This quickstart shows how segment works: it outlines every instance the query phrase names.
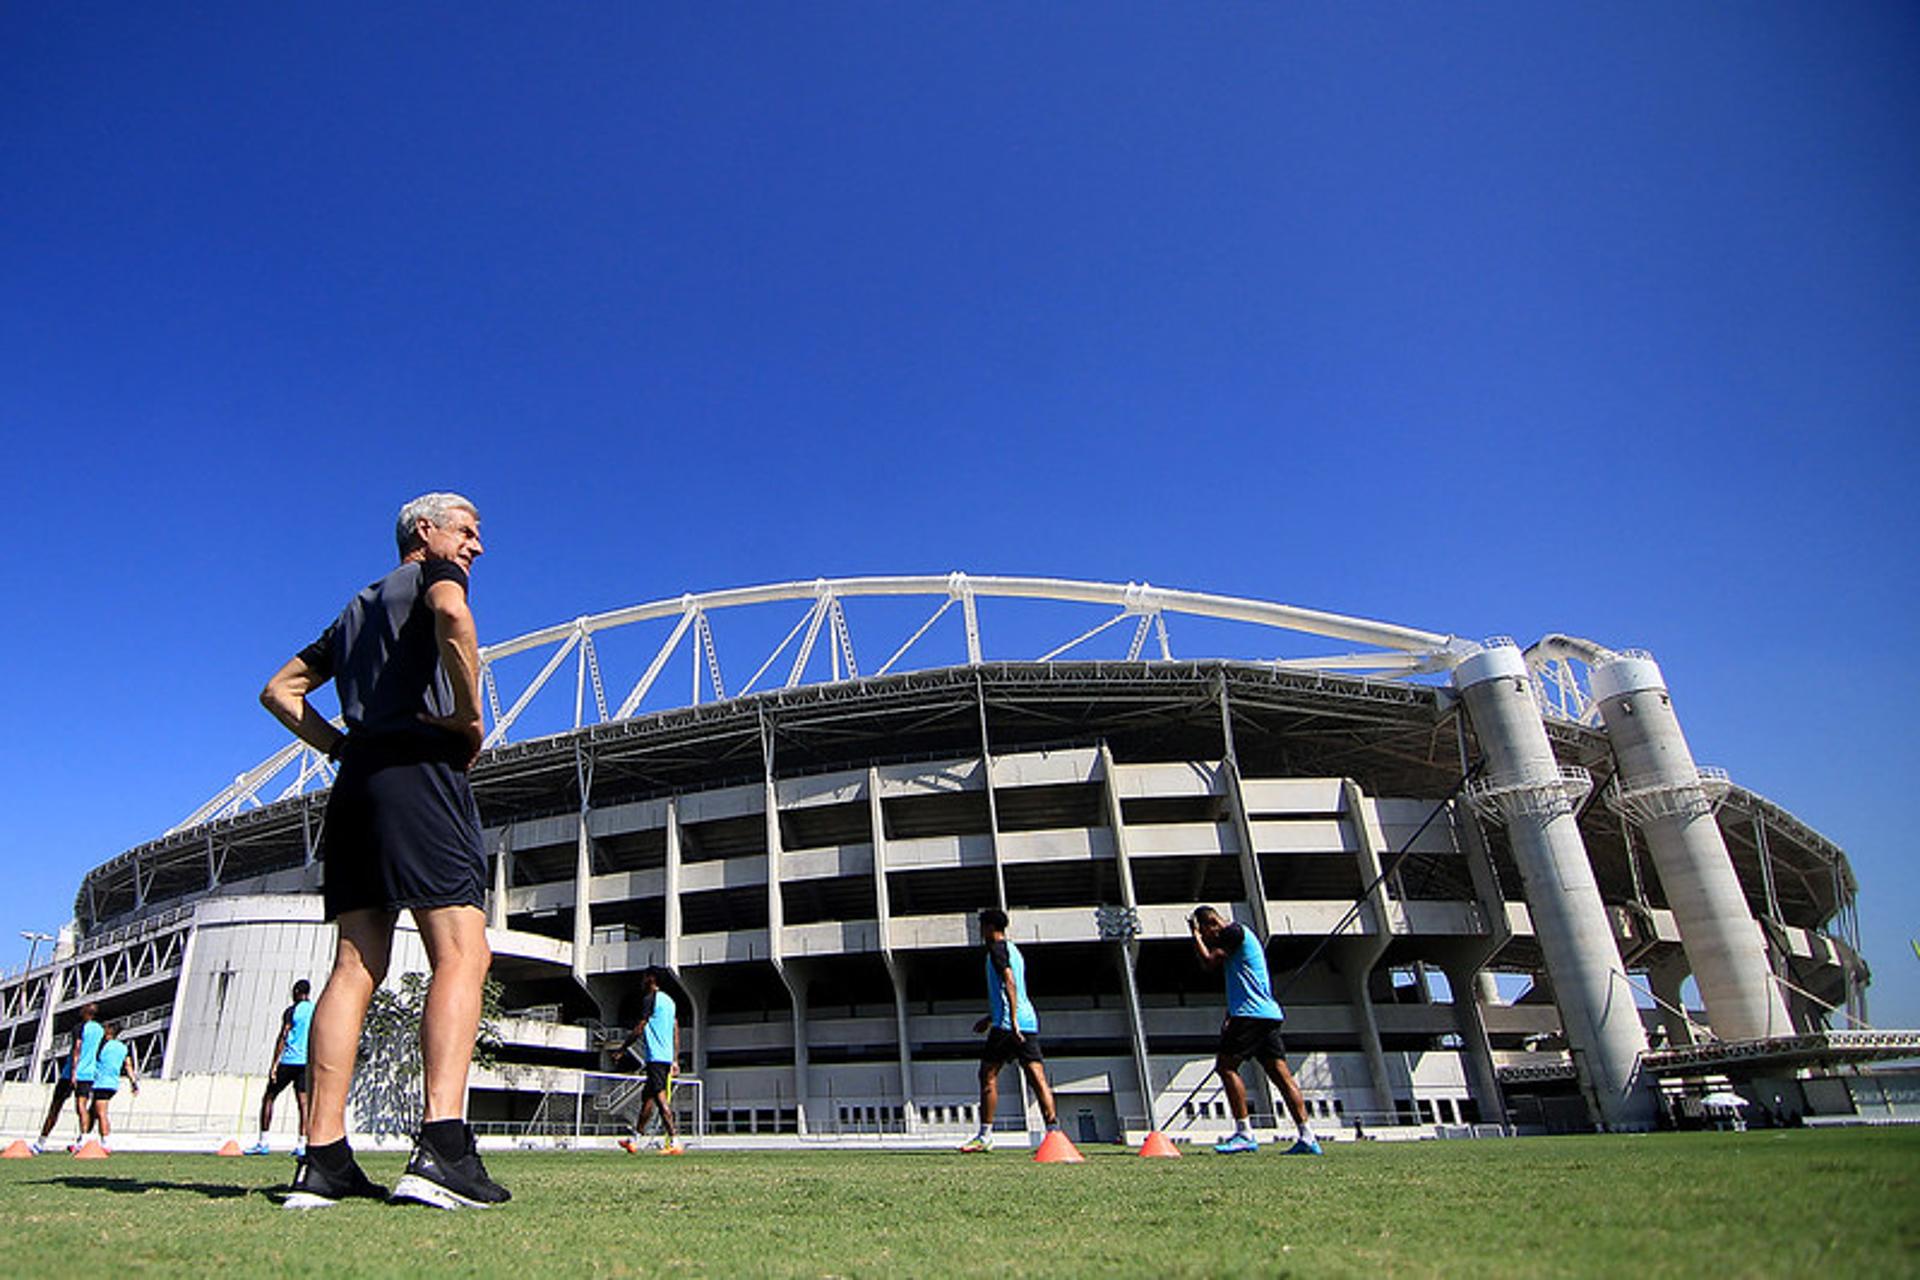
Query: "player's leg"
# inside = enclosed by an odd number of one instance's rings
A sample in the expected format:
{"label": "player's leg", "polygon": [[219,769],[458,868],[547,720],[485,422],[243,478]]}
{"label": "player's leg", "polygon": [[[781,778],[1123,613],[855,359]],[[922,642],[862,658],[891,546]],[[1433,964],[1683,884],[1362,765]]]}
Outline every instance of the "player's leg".
{"label": "player's leg", "polygon": [[1317,1138],[1313,1132],[1303,1093],[1291,1073],[1283,1056],[1275,1055],[1261,1058],[1261,1066],[1280,1093],[1286,1107],[1296,1126],[1296,1141],[1288,1154],[1319,1154],[1320,1150]]}
{"label": "player's leg", "polygon": [[1215,1150],[1224,1153],[1239,1153],[1258,1150],[1258,1144],[1251,1131],[1250,1116],[1245,1084],[1239,1073],[1241,1057],[1224,1049],[1216,1057],[1215,1070],[1221,1080],[1222,1086],[1235,1126],[1233,1133],[1215,1146]]}
{"label": "player's leg", "polygon": [[485,934],[485,915],[478,907],[462,906],[415,909],[414,914],[432,971],[422,1020],[421,1043],[425,1076],[425,1123],[464,1118],[468,1075],[481,1017],[484,982],[492,958]]}
{"label": "player's leg", "polygon": [[328,1146],[345,1138],[345,1108],[366,1011],[372,995],[387,973],[395,914],[383,909],[362,909],[342,913],[337,920],[337,943],[333,968],[315,1007],[309,1033],[309,1067],[312,1089],[309,1129],[310,1146]]}
{"label": "player's leg", "polygon": [[93,1103],[94,1122],[97,1129],[101,1143],[105,1145],[110,1137],[111,1129],[108,1113],[110,1098],[96,1098]]}
{"label": "player's leg", "polygon": [[981,1060],[979,1071],[979,1120],[976,1133],[959,1149],[964,1152],[983,1152],[991,1149],[991,1133],[997,1111],[999,1091],[998,1078],[1003,1063],[992,1056],[992,1051],[990,1046]]}
{"label": "player's leg", "polygon": [[76,1117],[79,1127],[76,1143],[83,1141],[93,1127],[93,1111],[90,1085],[83,1087],[76,1083],[74,1097]]}
{"label": "player's leg", "polygon": [[294,1085],[298,1115],[298,1143],[296,1154],[303,1152],[308,1141],[311,1107],[310,1075],[307,1068],[303,1066]]}
{"label": "player's leg", "polygon": [[71,1083],[65,1080],[56,1082],[48,1109],[38,1139],[32,1144],[36,1154],[44,1150],[46,1142],[64,1110],[71,1092]]}
{"label": "player's leg", "polygon": [[280,1066],[276,1064],[269,1076],[267,1086],[263,1092],[259,1118],[258,1138],[256,1144],[248,1150],[248,1154],[265,1154],[269,1151],[268,1135],[270,1131],[276,1098],[286,1087],[286,1079]]}
{"label": "player's leg", "polygon": [[425,1112],[420,1134],[405,1174],[395,1186],[393,1198],[447,1209],[476,1208],[506,1202],[511,1194],[488,1176],[465,1114],[468,1073],[481,1016],[485,977],[492,957],[485,936],[485,914],[475,905],[415,908],[413,912],[432,969],[420,1035],[425,1074]]}
{"label": "player's leg", "polygon": [[680,1147],[677,1140],[677,1131],[671,1107],[663,1093],[659,1100],[658,1109],[662,1125],[664,1137],[663,1153],[676,1154]]}
{"label": "player's leg", "polygon": [[1058,1127],[1055,1099],[1050,1087],[1043,1062],[1037,1059],[1023,1061],[1023,1068],[1034,1091],[1046,1128],[1053,1129]]}

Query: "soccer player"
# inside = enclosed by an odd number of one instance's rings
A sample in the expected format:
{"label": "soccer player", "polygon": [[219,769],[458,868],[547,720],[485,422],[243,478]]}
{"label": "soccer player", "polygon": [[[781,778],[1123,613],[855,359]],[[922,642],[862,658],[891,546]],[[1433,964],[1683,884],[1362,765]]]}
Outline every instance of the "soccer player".
{"label": "soccer player", "polygon": [[98,1017],[98,1004],[89,1001],[81,1009],[82,1023],[74,1035],[69,1056],[69,1068],[76,1111],[80,1124],[80,1133],[72,1149],[77,1149],[94,1126],[95,1117],[92,1105],[93,1081],[99,1051],[104,1038],[104,1032]]}
{"label": "soccer player", "polygon": [[1297,1128],[1297,1137],[1287,1155],[1319,1155],[1322,1149],[1313,1133],[1302,1093],[1287,1066],[1281,1028],[1285,1014],[1273,996],[1264,951],[1259,940],[1238,923],[1227,924],[1211,906],[1199,906],[1188,920],[1199,963],[1210,972],[1225,971],[1229,1013],[1222,1027],[1215,1065],[1235,1120],[1235,1132],[1214,1147],[1222,1154],[1255,1153],[1259,1147],[1250,1124],[1246,1087],[1238,1072],[1241,1062],[1254,1057],[1281,1094]]}
{"label": "soccer player", "polygon": [[123,1087],[130,1085],[133,1093],[139,1092],[138,1076],[126,1043],[118,1038],[120,1029],[118,1023],[110,1022],[104,1026],[103,1038],[98,1050],[93,1075],[91,1095],[91,1108],[102,1146],[106,1147],[111,1131],[108,1112],[111,1101]]}
{"label": "soccer player", "polygon": [[273,1050],[273,1064],[262,1100],[258,1141],[246,1154],[269,1154],[268,1138],[276,1097],[290,1086],[294,1089],[299,1113],[298,1141],[294,1153],[296,1159],[304,1156],[309,1114],[310,1094],[307,1076],[308,1038],[314,1003],[310,996],[310,984],[305,978],[295,981],[291,994],[293,1002],[283,1013],[281,1027]]}
{"label": "soccer player", "polygon": [[677,1142],[677,1134],[670,1104],[670,1083],[679,1061],[679,1032],[676,1003],[671,995],[660,988],[658,972],[650,967],[641,974],[643,1001],[641,1018],[616,1052],[624,1055],[636,1041],[642,1042],[644,1079],[641,1105],[631,1138],[621,1138],[619,1145],[631,1154],[637,1153],[639,1141],[655,1110],[660,1115],[664,1136],[662,1155],[680,1155],[685,1151]]}
{"label": "soccer player", "polygon": [[[323,841],[325,916],[338,927],[334,964],[311,1020],[309,1139],[285,1207],[301,1209],[330,1206],[343,1197],[385,1197],[355,1162],[345,1134],[346,1104],[366,1008],[387,970],[398,912],[410,911],[432,970],[421,1030],[425,1098],[423,1122],[411,1160],[392,1197],[448,1209],[487,1207],[511,1197],[488,1176],[465,1116],[467,1085],[491,954],[485,936],[486,856],[468,772],[483,743],[477,635],[466,592],[472,563],[483,553],[476,506],[457,494],[432,492],[402,506],[395,529],[400,565],[356,595],[322,634],[272,676],[261,694],[261,703],[296,737],[341,762],[326,809]],[[307,698],[329,679],[336,685],[346,733],[334,728]]]}
{"label": "soccer player", "polygon": [[1010,921],[1006,912],[990,907],[979,912],[978,921],[984,946],[989,1014],[976,1022],[974,1032],[986,1032],[979,1066],[980,1118],[977,1133],[959,1148],[963,1152],[984,1152],[992,1149],[992,1127],[997,1108],[999,1074],[1009,1061],[1018,1059],[1033,1088],[1047,1129],[1058,1129],[1054,1098],[1045,1073],[1043,1052],[1037,1034],[1040,1022],[1026,992],[1024,960],[1018,947],[1005,936]]}

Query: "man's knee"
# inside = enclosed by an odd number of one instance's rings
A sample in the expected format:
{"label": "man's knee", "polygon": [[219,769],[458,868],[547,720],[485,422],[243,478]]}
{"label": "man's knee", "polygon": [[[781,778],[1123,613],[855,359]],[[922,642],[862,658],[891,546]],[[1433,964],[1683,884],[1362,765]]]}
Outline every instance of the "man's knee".
{"label": "man's knee", "polygon": [[1224,1077],[1237,1074],[1242,1059],[1221,1053],[1216,1059],[1214,1065],[1214,1072]]}

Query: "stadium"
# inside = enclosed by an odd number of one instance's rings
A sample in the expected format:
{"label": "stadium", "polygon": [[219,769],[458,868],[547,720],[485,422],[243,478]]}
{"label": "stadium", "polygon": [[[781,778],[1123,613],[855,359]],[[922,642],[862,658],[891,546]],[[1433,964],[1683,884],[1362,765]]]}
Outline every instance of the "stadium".
{"label": "stadium", "polygon": [[[1648,655],[1554,634],[1524,648],[1266,602],[1125,584],[959,575],[797,582],[688,595],[565,622],[482,650],[491,729],[473,777],[492,854],[489,932],[504,1000],[493,1063],[476,1074],[470,1115],[486,1133],[562,1142],[616,1131],[627,1096],[603,1041],[636,1016],[638,971],[661,966],[681,1000],[695,1086],[675,1101],[710,1142],[944,1142],[971,1129],[983,984],[974,912],[1002,905],[1023,950],[1063,1121],[1079,1141],[1131,1141],[1152,1128],[1202,1137],[1227,1124],[1211,1065],[1223,995],[1193,961],[1187,914],[1208,902],[1260,934],[1285,1007],[1288,1054],[1319,1126],[1339,1134],[1633,1130],[1700,1122],[1702,1095],[1729,1088],[1774,1117],[1844,1117],[1884,1103],[1847,1064],[1914,1053],[1920,1038],[1868,1031],[1852,872],[1843,851],[1781,806],[1693,759],[1660,669]],[[0,985],[0,1080],[50,1081],[83,1002],[118,1020],[161,1098],[124,1126],[215,1134],[236,1127],[293,979],[325,976],[332,945],[316,893],[329,764],[296,742],[240,776],[176,827],[89,870],[52,951]],[[1002,1110],[1003,1128],[1034,1127],[1032,1101]],[[397,952],[395,972],[425,967],[416,940]],[[1273,1123],[1276,1101],[1257,1082],[1255,1117]]]}

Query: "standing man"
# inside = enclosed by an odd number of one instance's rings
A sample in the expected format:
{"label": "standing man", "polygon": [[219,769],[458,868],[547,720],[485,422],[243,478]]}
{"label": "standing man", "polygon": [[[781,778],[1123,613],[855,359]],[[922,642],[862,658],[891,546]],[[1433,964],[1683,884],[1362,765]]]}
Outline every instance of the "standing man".
{"label": "standing man", "polygon": [[310,1094],[307,1072],[309,1030],[314,1008],[308,980],[300,978],[292,988],[292,1004],[283,1012],[282,1023],[275,1045],[268,1083],[262,1098],[258,1141],[246,1154],[261,1155],[270,1153],[268,1138],[276,1097],[290,1086],[295,1090],[299,1119],[298,1140],[294,1154],[297,1159],[304,1156],[309,1118]]}
{"label": "standing man", "polygon": [[1046,1077],[1043,1053],[1037,1036],[1039,1022],[1026,990],[1023,956],[1006,935],[1010,919],[1004,911],[990,907],[979,912],[978,921],[984,947],[989,1014],[976,1022],[974,1032],[986,1032],[979,1065],[980,1117],[977,1133],[959,1148],[963,1152],[986,1152],[992,1148],[992,1127],[997,1109],[999,1074],[1008,1062],[1018,1058],[1033,1088],[1047,1131],[1058,1129],[1054,1097]]}
{"label": "standing man", "polygon": [[642,1042],[644,1079],[641,1106],[635,1122],[633,1137],[621,1139],[619,1145],[631,1154],[637,1154],[639,1140],[656,1109],[661,1119],[664,1133],[663,1155],[682,1155],[670,1105],[671,1081],[679,1060],[679,1034],[676,1003],[671,995],[660,988],[658,970],[649,968],[640,975],[643,1000],[641,1019],[616,1051],[623,1056],[637,1040]]}
{"label": "standing man", "polygon": [[110,1022],[105,1026],[94,1069],[91,1094],[91,1109],[102,1147],[106,1148],[111,1130],[108,1112],[111,1101],[122,1088],[130,1084],[133,1094],[139,1091],[137,1071],[129,1058],[129,1046],[119,1038],[119,1024]]}
{"label": "standing man", "polygon": [[1287,1066],[1281,1028],[1285,1014],[1273,996],[1264,951],[1259,940],[1238,923],[1227,924],[1211,906],[1199,906],[1188,920],[1198,960],[1208,972],[1225,971],[1229,1013],[1222,1027],[1215,1066],[1235,1120],[1235,1132],[1214,1147],[1222,1154],[1257,1153],[1258,1143],[1252,1132],[1245,1084],[1239,1074],[1240,1063],[1250,1056],[1256,1060],[1281,1094],[1298,1130],[1288,1155],[1319,1155],[1322,1150],[1311,1128],[1303,1096]]}
{"label": "standing man", "polygon": [[[430,493],[405,504],[396,525],[400,565],[356,595],[320,636],[271,677],[260,700],[297,737],[341,763],[328,801],[322,845],[326,918],[337,925],[336,959],[311,1021],[308,1146],[285,1204],[290,1208],[323,1207],[346,1197],[385,1197],[360,1169],[347,1143],[344,1114],[363,1021],[371,995],[386,975],[398,911],[410,911],[433,970],[421,1027],[425,1093],[423,1124],[411,1160],[392,1197],[449,1209],[490,1206],[511,1196],[488,1176],[464,1118],[468,1073],[481,1014],[483,985],[490,961],[484,917],[485,861],[478,815],[467,773],[483,742],[476,628],[467,600],[468,572],[483,550],[476,507],[459,494]],[[307,697],[330,678],[335,682],[346,732],[333,728]]]}
{"label": "standing man", "polygon": [[94,1126],[95,1116],[92,1104],[93,1084],[98,1055],[104,1038],[103,1028],[98,1018],[97,1002],[88,1002],[81,1008],[82,1024],[74,1034],[69,1054],[69,1067],[76,1110],[80,1125],[80,1132],[72,1149],[78,1149]]}

